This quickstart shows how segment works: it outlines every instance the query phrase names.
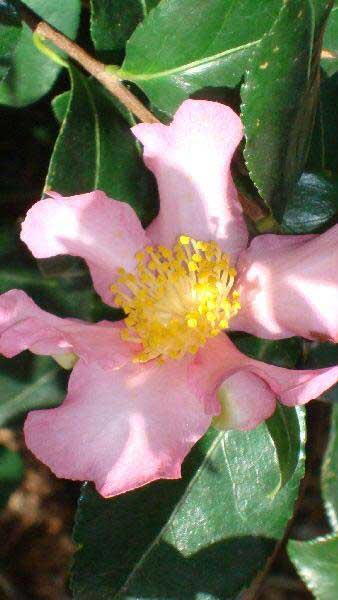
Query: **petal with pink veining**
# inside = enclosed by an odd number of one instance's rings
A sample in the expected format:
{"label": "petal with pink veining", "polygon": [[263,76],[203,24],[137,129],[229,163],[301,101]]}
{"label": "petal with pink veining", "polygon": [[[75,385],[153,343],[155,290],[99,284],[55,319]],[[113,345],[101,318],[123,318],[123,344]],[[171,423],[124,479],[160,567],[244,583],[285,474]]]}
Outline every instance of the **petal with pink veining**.
{"label": "petal with pink veining", "polygon": [[139,347],[125,342],[120,339],[120,324],[105,321],[95,324],[87,323],[77,319],[66,319],[60,318],[40,309],[26,293],[20,290],[12,290],[0,296],[0,353],[10,358],[27,349],[37,354],[50,355],[60,355],[74,353],[86,362],[98,362],[104,368],[115,369],[131,359]]}
{"label": "petal with pink veining", "polygon": [[277,339],[298,335],[308,339],[323,341],[327,340],[338,341],[338,224],[321,235],[294,236],[262,235],[255,238],[248,249],[242,253],[239,261],[237,286],[240,291],[242,308],[231,323],[231,328],[249,332],[262,338]]}
{"label": "petal with pink veining", "polygon": [[[291,406],[304,404],[319,396],[338,381],[338,366],[314,370],[292,370],[274,366],[248,357],[239,351],[226,335],[222,334],[210,340],[200,349],[189,369],[189,376],[192,387],[205,404],[205,410],[210,414],[216,415],[221,413],[220,400],[217,395],[220,388],[230,379],[231,394],[228,402],[238,404],[232,411],[238,413],[240,408],[243,415],[236,418],[240,424],[240,428],[248,429],[255,426],[271,414],[271,408],[273,404],[273,397],[282,403]],[[245,394],[246,400],[251,406],[244,412],[244,398],[245,381],[250,394]],[[239,372],[241,376],[236,394],[236,380],[232,379]],[[258,383],[259,378],[265,384],[264,401],[262,403],[262,385]],[[271,393],[267,395],[267,385]]]}
{"label": "petal with pink veining", "polygon": [[104,371],[97,365],[91,365],[89,369],[82,361],[78,362],[71,375],[68,396],[62,405],[56,409],[42,410],[29,413],[25,426],[25,436],[27,445],[38,458],[48,465],[57,476],[78,480],[93,480],[99,492],[106,498],[138,487],[159,478],[180,478],[181,463],[193,444],[201,437],[208,427],[211,419],[204,414],[202,404],[191,394],[187,379],[187,360],[167,362],[161,365],[154,360],[145,364],[129,364],[116,371]]}
{"label": "petal with pink veining", "polygon": [[231,108],[215,102],[195,100],[186,100],[179,108],[171,125],[155,124],[139,124],[132,129],[134,133],[144,146],[144,159],[146,164],[154,173],[157,179],[160,197],[160,212],[148,229],[148,233],[155,243],[171,246],[180,234],[187,234],[198,239],[217,241],[225,251],[235,255],[246,247],[248,236],[246,227],[230,171],[230,163],[234,152],[242,137],[243,133],[241,121]]}
{"label": "petal with pink veining", "polygon": [[29,210],[22,226],[21,238],[27,245],[36,258],[45,258],[62,254],[68,254],[81,257],[85,259],[89,267],[95,288],[107,304],[112,304],[112,295],[110,287],[118,267],[122,267],[129,271],[133,270],[135,266],[135,253],[149,243],[148,239],[134,211],[128,204],[108,198],[104,192],[98,190],[86,194],[65,197],[55,194],[51,197],[39,201]]}

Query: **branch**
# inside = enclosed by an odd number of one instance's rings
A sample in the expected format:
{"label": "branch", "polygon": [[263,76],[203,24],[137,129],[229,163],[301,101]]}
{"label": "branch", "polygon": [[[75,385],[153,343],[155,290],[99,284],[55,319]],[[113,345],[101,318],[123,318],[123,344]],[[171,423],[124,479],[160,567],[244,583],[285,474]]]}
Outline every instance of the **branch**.
{"label": "branch", "polygon": [[27,24],[32,31],[41,37],[50,41],[61,50],[80,65],[97,80],[129,110],[142,122],[149,123],[155,123],[159,121],[138,99],[121,81],[117,76],[107,70],[107,66],[94,58],[74,42],[47,23],[41,20],[33,11],[23,4],[20,4],[20,12],[22,20]]}
{"label": "branch", "polygon": [[[160,122],[138,99],[122,82],[114,73],[112,68],[94,58],[90,55],[77,44],[43,20],[28,7],[20,2],[19,8],[21,17],[36,36],[37,38],[49,40],[60,50],[77,63],[97,80],[114,96],[132,113],[142,122],[147,123],[158,123]],[[253,201],[249,203],[243,200],[242,203],[244,212],[255,222],[259,220],[263,221],[266,215],[258,205]]]}

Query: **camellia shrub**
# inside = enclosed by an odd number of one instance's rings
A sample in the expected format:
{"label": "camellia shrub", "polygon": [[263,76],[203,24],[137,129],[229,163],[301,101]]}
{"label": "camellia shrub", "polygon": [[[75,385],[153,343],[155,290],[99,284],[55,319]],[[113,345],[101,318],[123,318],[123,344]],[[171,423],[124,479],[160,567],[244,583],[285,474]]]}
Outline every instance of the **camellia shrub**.
{"label": "camellia shrub", "polygon": [[[48,164],[39,165],[46,183],[31,190],[24,172],[18,174],[26,193],[10,198],[5,186],[1,196],[0,253],[0,426],[22,428],[26,447],[58,477],[82,482],[74,531],[75,553],[70,584],[74,598],[88,600],[121,598],[186,600],[256,597],[282,541],[288,539],[305,467],[306,452],[317,430],[312,425],[306,447],[306,403],[320,399],[330,410],[330,437],[322,474],[322,491],[330,527],[325,537],[287,541],[288,555],[316,599],[335,600],[338,592],[338,477],[337,414],[338,350],[338,165],[336,147],[338,136],[338,11],[331,0],[90,0],[30,0],[26,2],[3,0],[0,7],[0,104],[13,115],[25,114],[43,98],[52,104],[51,120],[58,131]],[[20,455],[2,445],[2,507],[23,476]]]}

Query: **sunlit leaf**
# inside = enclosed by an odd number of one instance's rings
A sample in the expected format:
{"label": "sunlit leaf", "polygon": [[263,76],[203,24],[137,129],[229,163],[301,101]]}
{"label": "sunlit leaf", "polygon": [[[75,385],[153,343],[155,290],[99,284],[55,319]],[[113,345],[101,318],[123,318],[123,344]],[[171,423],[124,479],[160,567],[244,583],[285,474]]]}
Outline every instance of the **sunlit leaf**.
{"label": "sunlit leaf", "polygon": [[259,44],[249,62],[245,85],[242,89],[243,106],[242,112],[247,140],[245,154],[250,174],[262,197],[271,208],[278,219],[282,218],[286,201],[293,192],[305,163],[310,142],[319,88],[318,70],[319,66],[321,33],[325,20],[320,12],[320,20],[316,25],[314,8],[311,0],[286,0],[276,22]]}
{"label": "sunlit leaf", "polygon": [[170,114],[174,112],[182,101],[194,92],[207,86],[225,86],[234,87],[239,83],[247,67],[248,59],[264,34],[270,27],[281,5],[281,0],[243,0],[239,3],[228,0],[166,0],[158,5],[135,31],[127,44],[126,55],[120,74],[122,78],[135,82],[147,95],[156,107]]}
{"label": "sunlit leaf", "polygon": [[[304,466],[303,445],[297,437],[291,441],[291,451],[297,464],[292,477],[285,486],[276,493],[281,477],[279,462],[274,444],[266,423],[251,432],[216,433],[213,429],[195,448],[185,463],[183,480],[157,482],[144,488],[110,500],[101,499],[90,486],[86,486],[80,499],[74,539],[79,546],[73,570],[73,591],[77,600],[90,598],[159,599],[179,598],[183,600],[200,597],[216,599],[234,598],[248,586],[273,550],[276,540],[280,539],[292,512]],[[304,423],[301,411],[292,409],[300,429],[304,434]]]}
{"label": "sunlit leaf", "polygon": [[291,540],[288,544],[288,554],[297,570],[304,582],[312,592],[317,600],[335,600],[337,596],[338,584],[338,536],[329,536],[306,542],[302,542]]}

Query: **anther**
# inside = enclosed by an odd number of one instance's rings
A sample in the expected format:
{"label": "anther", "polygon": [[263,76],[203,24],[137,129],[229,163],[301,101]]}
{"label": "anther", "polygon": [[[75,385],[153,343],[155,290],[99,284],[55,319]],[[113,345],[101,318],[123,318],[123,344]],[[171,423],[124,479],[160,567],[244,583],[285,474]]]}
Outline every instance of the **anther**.
{"label": "anther", "polygon": [[136,253],[137,268],[134,274],[127,273],[123,268],[119,269],[117,280],[111,287],[116,305],[122,308],[128,316],[124,322],[126,327],[121,332],[122,339],[142,345],[143,350],[134,358],[138,362],[146,362],[155,358],[162,361],[168,358],[178,360],[187,353],[194,354],[209,338],[219,334],[222,329],[226,329],[230,318],[236,314],[240,307],[238,291],[232,291],[236,270],[230,266],[228,257],[214,241],[207,242],[194,239],[187,235],[181,235],[172,249],[162,246],[147,246],[143,251]]}

